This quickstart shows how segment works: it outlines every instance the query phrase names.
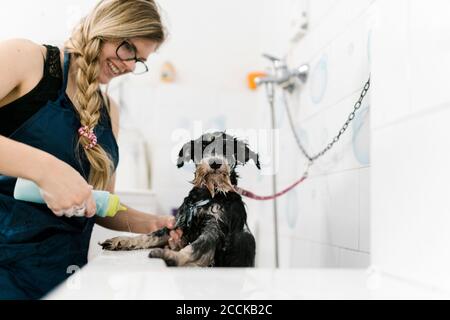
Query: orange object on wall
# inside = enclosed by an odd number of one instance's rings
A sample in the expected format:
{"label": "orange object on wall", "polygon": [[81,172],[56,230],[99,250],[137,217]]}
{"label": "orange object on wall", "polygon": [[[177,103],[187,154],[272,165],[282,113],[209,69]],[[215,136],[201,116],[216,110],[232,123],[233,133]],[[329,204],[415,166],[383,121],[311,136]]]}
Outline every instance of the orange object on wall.
{"label": "orange object on wall", "polygon": [[257,86],[255,80],[256,78],[263,77],[267,76],[267,74],[263,72],[259,71],[254,71],[256,72],[250,72],[247,76],[247,81],[249,89],[254,90],[256,90]]}
{"label": "orange object on wall", "polygon": [[162,65],[160,78],[162,82],[170,83],[175,82],[176,78],[176,73],[175,68],[170,62],[166,62]]}

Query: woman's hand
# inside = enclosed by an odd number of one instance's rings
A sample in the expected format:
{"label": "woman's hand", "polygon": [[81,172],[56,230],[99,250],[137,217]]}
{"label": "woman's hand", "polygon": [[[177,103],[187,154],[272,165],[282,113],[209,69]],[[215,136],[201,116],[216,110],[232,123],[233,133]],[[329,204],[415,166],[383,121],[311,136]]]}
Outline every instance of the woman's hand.
{"label": "woman's hand", "polygon": [[39,186],[42,191],[42,195],[47,205],[56,216],[71,216],[75,214],[76,210],[83,212],[86,217],[91,217],[95,215],[96,211],[96,205],[93,197],[92,190],[93,189],[77,171],[69,165],[55,157],[49,157],[44,163],[44,167],[41,174],[35,178],[35,183]]}
{"label": "woman's hand", "polygon": [[150,232],[153,232],[163,228],[166,227],[171,230],[169,234],[170,235],[169,242],[169,246],[172,248],[179,247],[181,243],[181,238],[183,233],[181,229],[177,228],[178,229],[174,229],[175,225],[175,219],[174,217],[162,216],[152,216],[150,223]]}
{"label": "woman's hand", "polygon": [[183,246],[181,238],[182,238],[183,231],[179,228],[170,231],[170,237],[168,241],[169,245],[169,247],[173,249],[178,248],[182,248]]}
{"label": "woman's hand", "polygon": [[148,224],[149,232],[147,233],[151,233],[158,230],[163,228],[166,227],[169,229],[173,229],[175,226],[175,219],[173,216],[161,215],[147,214],[146,217],[148,217]]}

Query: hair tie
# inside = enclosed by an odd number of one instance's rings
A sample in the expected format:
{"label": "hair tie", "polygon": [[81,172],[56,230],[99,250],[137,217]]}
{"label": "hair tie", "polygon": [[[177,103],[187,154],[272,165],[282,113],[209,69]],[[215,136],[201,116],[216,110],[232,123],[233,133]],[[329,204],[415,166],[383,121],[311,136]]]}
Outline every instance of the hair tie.
{"label": "hair tie", "polygon": [[83,147],[87,150],[91,149],[96,146],[97,142],[97,138],[93,131],[93,129],[89,129],[89,127],[87,126],[83,126],[78,129],[79,136],[80,135],[85,137],[91,142],[87,145]]}

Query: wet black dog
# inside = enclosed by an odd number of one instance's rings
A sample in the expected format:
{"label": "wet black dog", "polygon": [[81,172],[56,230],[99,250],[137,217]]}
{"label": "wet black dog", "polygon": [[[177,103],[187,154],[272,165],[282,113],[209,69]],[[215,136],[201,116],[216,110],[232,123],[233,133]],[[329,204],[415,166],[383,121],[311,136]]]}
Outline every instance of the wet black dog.
{"label": "wet black dog", "polygon": [[176,217],[176,227],[183,231],[181,241],[176,244],[169,243],[169,230],[165,228],[149,234],[135,237],[118,237],[107,240],[101,244],[104,250],[129,250],[155,248],[148,255],[153,258],[162,258],[169,266],[188,266],[249,267],[254,266],[255,256],[255,240],[248,227],[246,209],[241,197],[234,189],[237,184],[238,174],[234,171],[238,165],[243,165],[252,159],[260,170],[260,165],[258,155],[249,149],[247,144],[223,132],[206,133],[196,140],[186,143],[180,151],[177,166],[182,167],[186,161],[194,161],[196,168],[193,188],[180,207]]}

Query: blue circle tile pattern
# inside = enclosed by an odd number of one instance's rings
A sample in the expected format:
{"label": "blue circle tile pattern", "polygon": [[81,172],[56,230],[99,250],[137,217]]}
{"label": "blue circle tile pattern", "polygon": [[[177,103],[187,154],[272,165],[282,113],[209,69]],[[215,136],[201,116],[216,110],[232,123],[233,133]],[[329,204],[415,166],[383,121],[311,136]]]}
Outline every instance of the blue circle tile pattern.
{"label": "blue circle tile pattern", "polygon": [[311,76],[310,89],[310,93],[311,99],[314,104],[317,104],[321,102],[325,94],[327,88],[328,76],[328,59],[326,55],[323,55],[319,61],[314,68]]}
{"label": "blue circle tile pattern", "polygon": [[[299,139],[302,145],[306,150],[309,154],[310,153],[309,146],[309,139],[307,131],[302,128],[298,125],[296,127],[296,132]],[[296,145],[295,148],[299,149]],[[303,157],[304,157],[303,153],[302,156]],[[299,152],[301,152],[300,149]]]}
{"label": "blue circle tile pattern", "polygon": [[353,136],[352,141],[353,147],[353,151],[356,158],[361,165],[370,165],[370,142],[369,138],[370,130],[369,125],[370,109],[368,105],[358,111],[353,121]]}
{"label": "blue circle tile pattern", "polygon": [[371,62],[371,57],[372,41],[372,30],[369,30],[367,40],[367,55],[369,63]]}

